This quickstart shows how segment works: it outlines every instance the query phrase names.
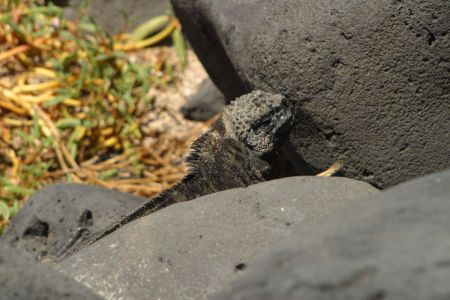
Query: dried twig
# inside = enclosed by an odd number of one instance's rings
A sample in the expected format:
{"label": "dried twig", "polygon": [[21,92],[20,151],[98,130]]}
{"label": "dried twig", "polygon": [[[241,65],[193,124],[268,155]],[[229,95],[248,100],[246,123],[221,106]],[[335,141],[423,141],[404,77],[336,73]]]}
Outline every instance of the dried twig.
{"label": "dried twig", "polygon": [[326,170],[316,175],[316,176],[321,177],[329,177],[333,175],[339,171],[343,166],[343,164],[339,162],[337,162],[332,165]]}
{"label": "dried twig", "polygon": [[[96,28],[95,24],[60,20],[63,11],[56,8],[36,5],[31,1],[18,1],[4,0],[4,5],[0,6],[0,39],[7,42],[0,45],[0,63],[9,73],[0,80],[0,186],[8,187],[0,190],[0,203],[6,203],[9,208],[18,207],[17,202],[23,203],[33,191],[46,184],[59,181],[69,181],[89,183],[150,197],[176,182],[183,177],[186,168],[180,164],[192,141],[210,125],[198,124],[187,129],[177,112],[168,111],[175,127],[182,127],[185,134],[181,137],[174,133],[146,132],[146,136],[158,141],[149,149],[143,146],[145,137],[142,131],[144,116],[153,109],[152,102],[154,95],[147,92],[151,89],[163,89],[174,83],[177,71],[183,69],[167,61],[167,55],[160,56],[152,65],[133,62],[124,51],[131,51],[152,45],[180,30],[180,25],[174,17],[169,16],[167,26],[146,40],[128,40],[129,35],[120,35],[110,38]],[[7,222],[0,213],[0,231]]]}

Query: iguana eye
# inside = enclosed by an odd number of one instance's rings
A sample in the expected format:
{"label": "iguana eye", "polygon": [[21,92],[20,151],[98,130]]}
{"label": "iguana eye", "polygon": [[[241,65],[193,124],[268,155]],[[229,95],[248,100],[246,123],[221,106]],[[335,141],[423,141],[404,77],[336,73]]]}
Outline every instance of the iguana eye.
{"label": "iguana eye", "polygon": [[274,124],[274,118],[271,116],[267,116],[262,119],[254,124],[251,125],[252,130],[258,135],[269,131],[273,128]]}

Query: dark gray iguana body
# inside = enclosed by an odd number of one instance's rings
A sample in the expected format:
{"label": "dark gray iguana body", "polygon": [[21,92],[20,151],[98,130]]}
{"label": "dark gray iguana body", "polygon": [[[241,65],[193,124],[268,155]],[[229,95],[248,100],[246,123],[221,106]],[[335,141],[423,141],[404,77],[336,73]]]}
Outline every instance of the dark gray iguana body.
{"label": "dark gray iguana body", "polygon": [[200,196],[232,188],[243,187],[271,179],[271,167],[270,160],[277,151],[282,141],[286,138],[292,124],[294,114],[290,103],[282,96],[256,91],[239,98],[225,108],[222,117],[217,120],[211,128],[194,142],[187,160],[189,167],[189,172],[180,183],[150,199],[135,211],[125,216],[118,222],[90,236],[77,247],[70,245],[59,252],[59,259],[62,259],[73,253],[86,247],[118,229],[124,225],[174,203],[191,200]]}

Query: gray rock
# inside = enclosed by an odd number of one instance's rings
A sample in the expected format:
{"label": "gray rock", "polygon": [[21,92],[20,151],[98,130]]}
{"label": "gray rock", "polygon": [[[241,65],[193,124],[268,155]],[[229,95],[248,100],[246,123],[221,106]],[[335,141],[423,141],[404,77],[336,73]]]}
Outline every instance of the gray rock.
{"label": "gray rock", "polygon": [[224,96],[220,91],[209,78],[202,82],[197,93],[192,96],[188,99],[187,103],[181,107],[181,112],[186,119],[200,121],[205,121],[211,118],[216,114],[221,111],[226,102]]}
{"label": "gray rock", "polygon": [[264,252],[290,234],[294,225],[309,223],[318,216],[331,213],[339,207],[344,207],[365,196],[374,193],[376,189],[365,183],[341,178],[293,177],[259,184],[245,188],[235,189],[209,195],[194,200],[173,205],[127,225],[56,266],[63,273],[76,279],[109,299],[205,299],[209,295],[222,289],[245,268],[250,259]]}
{"label": "gray rock", "polygon": [[47,266],[41,265],[31,260],[16,254],[15,251],[0,243],[0,300],[47,300],[74,299],[98,300],[102,299],[77,282],[61,275],[61,274]]}
{"label": "gray rock", "polygon": [[20,251],[33,258],[40,259],[48,255],[55,255],[59,249],[65,245],[69,239],[75,237],[79,229],[83,229],[86,234],[98,231],[137,207],[144,202],[145,198],[93,186],[72,184],[55,184],[42,189],[30,197],[24,206],[15,217],[5,233],[0,237],[0,241],[8,244],[13,248]]}
{"label": "gray rock", "polygon": [[[96,0],[92,1],[89,1],[89,7],[88,12],[101,27],[104,30],[112,34],[116,33],[125,28],[133,29],[149,19],[155,16],[166,14],[170,8],[169,0],[134,0],[130,1],[124,0]],[[71,19],[76,18],[79,14],[83,0],[53,0],[52,2],[57,5],[65,7],[65,15]]]}
{"label": "gray rock", "polygon": [[363,4],[358,0],[339,1],[329,0],[172,0],[175,11],[191,44],[214,82],[229,99],[256,89],[283,94],[296,103],[297,123],[289,139],[294,149],[316,170],[323,169],[337,160],[344,162],[343,176],[361,179],[382,188],[391,186],[414,177],[444,169],[450,165],[449,141],[450,89],[450,1],[434,0],[378,0]]}
{"label": "gray rock", "polygon": [[296,232],[275,251],[250,263],[247,274],[234,283],[232,291],[212,299],[218,300],[227,299],[267,300],[283,299],[287,300],[302,299],[387,299],[450,299],[450,237],[449,233],[450,221],[450,170],[446,171],[411,181],[374,196],[370,201],[359,202],[353,206],[305,226]]}

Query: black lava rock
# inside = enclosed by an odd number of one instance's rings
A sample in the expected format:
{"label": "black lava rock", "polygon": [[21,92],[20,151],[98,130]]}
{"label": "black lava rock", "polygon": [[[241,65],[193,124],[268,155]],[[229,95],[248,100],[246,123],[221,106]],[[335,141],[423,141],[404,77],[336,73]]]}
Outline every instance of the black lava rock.
{"label": "black lava rock", "polygon": [[246,271],[247,262],[276,245],[285,237],[289,236],[296,226],[302,226],[323,215],[331,215],[339,209],[354,205],[356,201],[364,201],[366,196],[379,192],[367,183],[344,178],[324,178],[308,176],[286,178],[262,183],[243,188],[233,189],[203,196],[197,199],[172,205],[142,218],[123,227],[55,266],[65,275],[79,280],[109,299],[163,299],[178,300],[191,299],[202,300],[226,287],[242,272]]}
{"label": "black lava rock", "polygon": [[86,236],[97,231],[118,220],[123,215],[130,212],[144,202],[145,198],[135,196],[94,186],[73,184],[55,184],[47,187],[32,195],[25,205],[13,219],[5,234],[1,236],[0,241],[7,244],[11,247],[39,260],[48,255],[56,255],[60,249],[70,244],[71,239],[74,243],[81,241],[82,235]]}
{"label": "black lava rock", "polygon": [[244,299],[248,300],[341,299],[401,300],[446,299],[450,298],[450,237],[449,233],[450,221],[450,170],[408,182],[376,195],[365,201],[360,201],[354,205],[304,226],[282,243],[277,250],[268,255],[248,264],[248,273],[235,282],[231,292],[225,292],[213,300],[227,299],[231,300]]}
{"label": "black lava rock", "polygon": [[328,0],[227,0],[172,0],[175,11],[191,44],[214,82],[229,99],[255,89],[284,94],[296,104],[296,123],[289,140],[296,152],[315,170],[324,169],[336,160],[344,163],[343,176],[365,180],[378,187],[385,188],[414,177],[444,169],[450,165],[450,51],[450,1],[434,0],[377,0],[362,4],[357,0],[340,1]]}
{"label": "black lava rock", "polygon": [[66,277],[49,267],[37,263],[30,259],[19,255],[12,249],[0,243],[0,300],[75,300],[79,299],[94,300],[104,299],[89,291],[86,287]]}

